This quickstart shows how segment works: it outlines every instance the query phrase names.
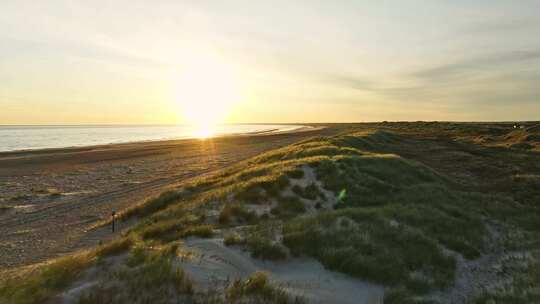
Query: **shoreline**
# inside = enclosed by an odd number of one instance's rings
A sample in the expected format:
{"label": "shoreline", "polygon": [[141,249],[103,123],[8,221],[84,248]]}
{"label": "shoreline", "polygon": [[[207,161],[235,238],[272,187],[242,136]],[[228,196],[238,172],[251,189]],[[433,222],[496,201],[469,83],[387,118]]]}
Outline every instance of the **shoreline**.
{"label": "shoreline", "polygon": [[310,137],[327,135],[336,132],[336,127],[319,127],[301,131],[216,137],[204,139],[189,139],[113,144],[83,147],[7,152],[0,153],[0,235],[4,235],[0,241],[0,272],[10,268],[36,263],[94,246],[100,242],[114,236],[107,227],[89,231],[97,223],[109,219],[112,210],[119,212],[173,187],[177,187],[189,179],[208,174],[264,152],[304,140]]}
{"label": "shoreline", "polygon": [[[27,154],[34,153],[38,154],[47,153],[58,153],[64,151],[70,151],[96,149],[119,145],[129,145],[155,143],[165,143],[192,140],[200,140],[217,139],[235,137],[258,136],[296,133],[301,132],[318,131],[328,127],[322,125],[318,126],[311,124],[307,125],[303,124],[299,124],[297,128],[290,130],[282,130],[278,128],[266,130],[241,133],[218,134],[214,136],[205,137],[189,136],[176,138],[162,139],[137,140],[133,141],[122,141],[91,145],[80,145],[61,147],[49,147],[27,148],[12,150],[0,150],[0,159],[5,156],[16,154]],[[291,126],[295,126],[295,124],[291,124]]]}

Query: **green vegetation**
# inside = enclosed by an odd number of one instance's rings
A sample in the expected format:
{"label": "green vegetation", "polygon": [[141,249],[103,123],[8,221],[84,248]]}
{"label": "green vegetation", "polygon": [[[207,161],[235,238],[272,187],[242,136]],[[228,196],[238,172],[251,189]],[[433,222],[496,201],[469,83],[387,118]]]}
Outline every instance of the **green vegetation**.
{"label": "green vegetation", "polygon": [[247,250],[251,253],[252,257],[264,260],[281,260],[287,258],[287,253],[284,247],[275,240],[276,235],[281,228],[278,222],[264,222],[248,230],[244,241],[247,247]]}
{"label": "green vegetation", "polygon": [[292,303],[299,304],[304,302],[301,298],[297,297],[292,299],[280,288],[275,287],[270,284],[267,273],[261,272],[256,272],[244,281],[238,280],[234,281],[225,291],[227,301],[231,303],[245,303],[240,300],[249,298],[249,303],[266,303],[270,304],[274,303],[279,304],[285,304]]}
{"label": "green vegetation", "polygon": [[14,207],[10,205],[1,205],[0,208],[0,214],[1,214],[8,211],[13,209]]}
{"label": "green vegetation", "polygon": [[34,271],[15,278],[8,279],[0,284],[0,304],[5,302],[17,304],[36,303],[41,303],[48,299],[71,284],[80,277],[84,270],[95,264],[96,258],[105,258],[109,256],[120,254],[127,251],[133,244],[133,239],[124,237],[110,242],[104,245],[99,246],[94,250],[64,257],[60,259],[54,260]]}
{"label": "green vegetation", "polygon": [[290,178],[295,179],[300,179],[304,177],[304,171],[300,169],[296,169],[289,171],[287,174]]}
{"label": "green vegetation", "polygon": [[134,242],[131,238],[127,237],[123,237],[118,239],[117,239],[103,245],[97,247],[94,253],[97,257],[105,257],[120,254],[128,250],[132,247]]}
{"label": "green vegetation", "polygon": [[504,303],[512,304],[529,303],[536,303],[540,302],[540,293],[538,289],[540,285],[540,255],[538,254],[534,257],[534,262],[529,264],[520,264],[508,265],[516,269],[507,269],[507,271],[512,271],[517,274],[512,283],[508,288],[491,290],[487,290],[481,295],[474,300],[474,304]]}
{"label": "green vegetation", "polygon": [[164,242],[176,240],[180,238],[185,238],[190,236],[209,237],[213,235],[213,225],[203,224],[204,216],[186,213],[183,213],[182,215],[176,218],[161,219],[155,218],[142,224],[132,232],[138,235],[144,240],[148,240],[152,239],[166,241]]}
{"label": "green vegetation", "polygon": [[224,244],[227,246],[240,245],[245,244],[245,239],[243,239],[240,235],[236,233],[231,233],[233,234],[228,234],[224,239]]}
{"label": "green vegetation", "polygon": [[92,255],[87,252],[78,254],[72,255],[53,261],[41,267],[35,271],[22,276],[4,281],[0,286],[0,303],[28,304],[37,303],[41,303],[65,288],[79,278],[82,272],[92,264]]}
{"label": "green vegetation", "polygon": [[130,254],[126,262],[126,266],[122,265],[112,265],[117,268],[113,270],[106,269],[112,266],[103,265],[104,278],[97,284],[86,290],[82,295],[79,303],[83,304],[98,303],[170,303],[170,299],[175,299],[179,300],[193,293],[193,287],[191,282],[183,271],[171,263],[177,250],[169,248],[165,250],[154,252],[149,252],[139,248],[135,248]]}
{"label": "green vegetation", "polygon": [[298,185],[296,185],[292,187],[292,191],[298,196],[308,200],[315,200],[319,198],[324,201],[326,200],[326,196],[325,195],[319,188],[316,184],[312,182],[312,183],[305,187],[305,188]]}
{"label": "green vegetation", "polygon": [[287,254],[282,246],[278,244],[263,238],[250,238],[247,242],[248,248],[251,253],[252,257],[257,258],[264,260],[281,260],[286,258]]}
{"label": "green vegetation", "polygon": [[[534,133],[508,136],[504,144],[480,145],[489,135],[500,140],[510,133],[488,127],[477,132],[458,125],[424,123],[395,125],[388,122],[377,130],[353,128],[336,136],[315,138],[259,155],[210,176],[190,181],[179,191],[170,191],[122,213],[122,218],[138,217],[141,221],[120,239],[99,247],[90,253],[59,260],[40,269],[37,274],[0,286],[0,298],[17,303],[37,303],[45,300],[78,278],[84,269],[126,252],[122,266],[108,273],[105,281],[95,286],[81,299],[81,303],[108,302],[118,292],[126,302],[143,303],[151,300],[143,295],[169,294],[173,299],[185,297],[195,303],[297,303],[300,299],[290,299],[282,290],[271,285],[266,274],[258,273],[246,281],[235,281],[216,297],[208,297],[203,301],[193,297],[190,279],[172,263],[181,240],[188,237],[223,237],[226,246],[237,245],[251,253],[252,257],[265,260],[282,260],[292,256],[307,256],[317,259],[327,268],[388,287],[384,303],[430,303],[424,300],[432,292],[452,288],[458,274],[456,264],[474,260],[489,252],[492,240],[500,242],[501,250],[536,252],[540,251],[540,215],[538,202],[540,197],[540,169],[536,155],[505,148],[511,140],[535,143]],[[484,292],[475,303],[533,303],[539,301],[536,286],[540,286],[540,270],[537,256],[530,264],[508,263],[506,270],[514,276],[510,288]],[[433,137],[433,130],[452,139],[446,142]],[[419,125],[433,128],[426,134]],[[492,231],[495,225],[502,231]]]}
{"label": "green vegetation", "polygon": [[256,213],[247,209],[243,204],[235,203],[237,204],[228,204],[224,206],[220,213],[219,218],[219,224],[230,224],[234,220],[240,223],[255,223],[258,217]]}
{"label": "green vegetation", "polygon": [[150,199],[145,202],[141,204],[128,209],[120,215],[121,219],[127,219],[134,216],[142,217],[156,212],[163,209],[172,204],[177,202],[187,195],[185,192],[181,191],[174,190],[170,190],[162,193],[158,197]]}
{"label": "green vegetation", "polygon": [[387,214],[393,212],[390,207],[382,209],[359,209],[353,208],[321,213],[318,217],[288,223],[284,228],[284,244],[288,246],[294,255],[310,255],[316,257],[328,268],[387,285],[394,285],[403,284],[410,286],[419,283],[414,273],[422,274],[422,279],[428,287],[445,287],[450,285],[454,280],[455,263],[454,259],[444,255],[437,246],[437,242],[418,229],[400,224],[394,224]]}
{"label": "green vegetation", "polygon": [[278,202],[277,206],[272,209],[271,212],[274,215],[281,218],[291,218],[301,213],[305,212],[305,207],[299,198],[292,196],[286,196],[279,198],[277,202]]}

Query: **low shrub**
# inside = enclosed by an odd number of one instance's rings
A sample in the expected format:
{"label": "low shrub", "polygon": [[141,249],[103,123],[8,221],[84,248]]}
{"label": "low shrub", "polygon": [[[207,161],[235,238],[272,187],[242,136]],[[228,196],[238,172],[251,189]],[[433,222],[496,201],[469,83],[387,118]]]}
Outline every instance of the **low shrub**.
{"label": "low shrub", "polygon": [[295,216],[301,213],[304,213],[306,209],[303,203],[296,197],[290,196],[282,197],[277,200],[278,205],[271,210],[271,213],[276,216],[283,218],[290,218]]}
{"label": "low shrub", "polygon": [[128,209],[120,215],[120,218],[124,220],[134,216],[142,217],[156,212],[160,210],[164,209],[170,205],[176,203],[185,196],[186,192],[178,190],[170,190],[160,194],[158,197],[150,199],[141,204],[140,204]]}
{"label": "low shrub", "polygon": [[326,197],[315,183],[311,183],[311,184],[304,188],[298,185],[296,185],[292,187],[292,191],[299,196],[305,199],[310,200],[316,200],[317,198],[321,198],[322,200],[326,200]]}
{"label": "low shrub", "polygon": [[0,303],[23,304],[35,304],[45,302],[55,294],[68,286],[78,278],[82,272],[90,266],[92,262],[92,255],[88,253],[80,253],[80,254],[68,256],[54,261],[41,267],[35,271],[14,279],[7,280],[0,285]]}
{"label": "low shrub", "polygon": [[292,303],[297,304],[304,303],[303,299],[299,297],[290,298],[283,289],[272,286],[268,277],[268,274],[264,272],[256,272],[247,279],[243,281],[241,280],[235,280],[225,291],[227,303],[266,303],[287,304]]}
{"label": "low shrub", "polygon": [[110,272],[106,281],[102,281],[83,292],[79,300],[80,304],[101,303],[169,303],[172,298],[178,298],[181,296],[189,296],[193,294],[193,285],[191,281],[182,269],[175,266],[172,260],[173,256],[170,248],[160,251],[146,251],[139,248],[132,251],[133,260],[128,264],[129,268],[123,268]]}
{"label": "low shrub", "polygon": [[95,251],[95,255],[99,257],[104,257],[113,255],[117,255],[126,251],[133,245],[133,240],[129,237],[123,237],[119,239],[118,239],[97,247]]}
{"label": "low shrub", "polygon": [[194,236],[198,237],[207,238],[212,237],[214,233],[213,226],[211,225],[195,225],[197,226],[192,226],[182,231],[181,236],[184,237]]}
{"label": "low shrub", "polygon": [[231,221],[236,220],[243,223],[252,223],[256,222],[257,218],[257,214],[254,212],[247,209],[244,205],[240,204],[227,204],[221,211],[218,219],[220,224],[229,224]]}
{"label": "low shrub", "polygon": [[304,171],[301,169],[293,169],[295,170],[288,171],[287,174],[290,178],[295,179],[300,179],[304,177]]}
{"label": "low shrub", "polygon": [[245,239],[244,239],[239,235],[235,233],[231,233],[233,234],[228,234],[224,239],[224,243],[226,246],[230,246],[237,245],[245,244]]}
{"label": "low shrub", "polygon": [[247,244],[251,253],[252,257],[257,258],[264,260],[282,260],[287,258],[287,254],[284,248],[280,244],[271,242],[271,241],[263,239],[249,239]]}

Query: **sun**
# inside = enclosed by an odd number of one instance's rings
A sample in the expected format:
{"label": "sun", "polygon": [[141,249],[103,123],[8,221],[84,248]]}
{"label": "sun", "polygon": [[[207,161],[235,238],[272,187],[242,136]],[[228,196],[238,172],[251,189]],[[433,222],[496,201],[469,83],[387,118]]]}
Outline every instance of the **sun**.
{"label": "sun", "polygon": [[175,99],[180,113],[184,121],[189,124],[192,130],[192,135],[196,137],[209,137],[213,135],[218,124],[223,123],[225,118],[231,110],[232,106],[240,99],[239,88],[237,78],[232,68],[221,61],[209,56],[204,57],[199,57],[189,58],[189,61],[182,65],[175,74],[174,78]]}

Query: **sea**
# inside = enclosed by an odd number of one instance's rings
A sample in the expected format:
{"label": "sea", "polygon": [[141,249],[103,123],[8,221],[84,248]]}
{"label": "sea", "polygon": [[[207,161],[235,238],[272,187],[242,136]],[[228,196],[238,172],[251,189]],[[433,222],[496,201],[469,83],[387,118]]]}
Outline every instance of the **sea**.
{"label": "sea", "polygon": [[[0,126],[0,152],[55,148],[78,147],[120,143],[125,143],[185,139],[201,137],[200,133],[191,126],[183,125],[103,125],[39,126],[35,125],[29,126]],[[223,124],[213,128],[211,136],[240,135],[293,131],[310,127],[299,125],[269,124]]]}

